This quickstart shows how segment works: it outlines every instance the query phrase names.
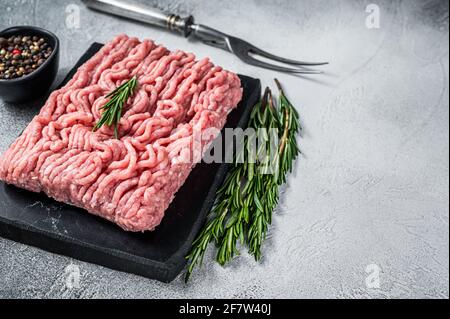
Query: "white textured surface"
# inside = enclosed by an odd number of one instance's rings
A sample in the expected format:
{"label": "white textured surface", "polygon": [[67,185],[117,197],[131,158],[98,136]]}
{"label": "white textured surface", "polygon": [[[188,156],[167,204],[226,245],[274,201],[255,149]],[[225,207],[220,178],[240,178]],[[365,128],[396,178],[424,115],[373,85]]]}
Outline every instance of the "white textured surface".
{"label": "white textured surface", "polygon": [[[448,1],[376,1],[381,9],[381,29],[367,29],[365,25],[367,1],[195,0],[146,1],[182,13],[193,13],[198,21],[245,38],[271,51],[308,60],[330,60],[329,75],[305,79],[274,73],[244,65],[228,53],[182,39],[159,30],[87,11],[78,1],[24,0],[1,0],[0,5],[0,28],[23,24],[38,25],[56,32],[62,41],[61,78],[92,41],[105,41],[121,31],[140,37],[149,37],[170,47],[194,51],[199,57],[210,56],[217,63],[243,74],[261,78],[266,86],[275,75],[280,78],[291,98],[299,108],[306,131],[300,145],[304,153],[286,189],[266,247],[264,261],[257,265],[246,253],[224,269],[209,261],[195,276],[189,286],[185,286],[180,278],[170,284],[164,284],[58,256],[0,238],[0,297],[58,298],[125,297],[172,298],[187,297],[276,297],[334,298],[338,297],[449,298],[449,64]],[[38,110],[24,106],[7,105],[0,101],[0,151],[4,151]],[[65,25],[65,8],[70,3],[79,4],[81,9],[81,29],[70,30]],[[72,263],[81,267],[80,289],[67,289],[65,268]],[[372,263],[381,267],[380,289],[367,289],[365,268]],[[205,259],[211,260],[213,251]]]}

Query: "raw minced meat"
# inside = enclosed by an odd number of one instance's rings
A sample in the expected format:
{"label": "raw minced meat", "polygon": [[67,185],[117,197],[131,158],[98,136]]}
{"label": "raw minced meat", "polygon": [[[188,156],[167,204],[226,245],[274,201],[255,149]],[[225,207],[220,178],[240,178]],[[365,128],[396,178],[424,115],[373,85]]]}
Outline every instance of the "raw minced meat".
{"label": "raw minced meat", "polygon": [[[107,219],[130,231],[141,231],[152,230],[161,223],[165,211],[199,159],[187,162],[186,157],[193,153],[195,132],[202,132],[211,128],[219,130],[224,126],[227,117],[242,98],[242,90],[239,78],[234,74],[214,65],[207,59],[196,61],[194,55],[179,51],[171,52],[149,40],[141,41],[121,34],[80,68],[74,77],[65,87],[52,93],[45,105],[20,136],[0,159],[0,179],[10,184],[35,192],[43,192],[59,201],[83,208],[91,213]],[[106,126],[94,133],[93,128],[101,116],[101,108],[107,101],[105,96],[118,86],[134,76],[138,77],[139,87],[127,105],[120,122],[119,139],[115,139],[113,129]],[[209,138],[200,140],[201,147],[207,147],[214,137],[208,134]]]}

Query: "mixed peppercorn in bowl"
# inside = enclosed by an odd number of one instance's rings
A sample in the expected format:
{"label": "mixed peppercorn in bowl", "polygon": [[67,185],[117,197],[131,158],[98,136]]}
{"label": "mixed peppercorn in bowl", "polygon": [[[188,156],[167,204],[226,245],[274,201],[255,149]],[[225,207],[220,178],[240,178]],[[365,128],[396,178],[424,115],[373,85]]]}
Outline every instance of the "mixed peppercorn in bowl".
{"label": "mixed peppercorn in bowl", "polygon": [[9,28],[0,32],[0,98],[7,102],[25,102],[46,95],[55,79],[59,68],[59,39],[52,33],[39,27],[23,26]]}
{"label": "mixed peppercorn in bowl", "polygon": [[8,38],[0,37],[0,79],[12,79],[21,77],[31,73],[44,64],[47,59],[51,56],[53,49],[44,38],[36,36],[16,35]]}

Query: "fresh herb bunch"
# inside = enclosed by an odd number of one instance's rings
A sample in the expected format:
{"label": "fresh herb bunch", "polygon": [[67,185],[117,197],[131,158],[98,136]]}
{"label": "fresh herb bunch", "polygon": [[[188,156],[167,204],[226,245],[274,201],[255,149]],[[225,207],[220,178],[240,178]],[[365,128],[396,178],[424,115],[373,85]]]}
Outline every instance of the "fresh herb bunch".
{"label": "fresh herb bunch", "polygon": [[186,275],[187,283],[196,265],[201,264],[208,245],[213,241],[218,249],[216,259],[220,265],[224,265],[232,260],[239,252],[237,248],[238,241],[247,247],[258,262],[262,256],[262,246],[266,238],[268,229],[272,222],[272,214],[278,204],[280,188],[287,181],[287,175],[293,170],[293,163],[300,153],[297,143],[297,136],[301,128],[299,121],[299,114],[287,98],[279,81],[275,79],[279,92],[278,108],[275,106],[270,89],[266,89],[263,99],[254,108],[250,117],[249,127],[255,129],[276,130],[279,139],[278,144],[271,140],[269,134],[258,135],[259,147],[253,155],[252,148],[255,144],[256,136],[249,136],[245,138],[244,145],[237,153],[233,166],[222,187],[217,193],[216,204],[210,213],[208,221],[194,242],[191,252],[187,257],[189,264]]}
{"label": "fresh herb bunch", "polygon": [[100,129],[104,125],[110,126],[114,125],[114,135],[117,140],[119,137],[119,130],[118,126],[123,113],[124,106],[128,102],[129,98],[133,96],[135,92],[138,85],[137,77],[133,77],[133,78],[118,87],[106,96],[110,100],[100,109],[104,111],[103,112],[101,118],[98,123],[94,126],[93,131],[95,132]]}

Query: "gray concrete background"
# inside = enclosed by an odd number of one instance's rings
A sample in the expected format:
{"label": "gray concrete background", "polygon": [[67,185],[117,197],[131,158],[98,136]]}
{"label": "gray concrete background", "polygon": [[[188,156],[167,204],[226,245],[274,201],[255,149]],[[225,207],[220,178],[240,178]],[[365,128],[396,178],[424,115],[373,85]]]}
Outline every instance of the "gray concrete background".
{"label": "gray concrete background", "polygon": [[[245,65],[227,53],[142,25],[87,11],[79,1],[21,0],[0,0],[0,29],[15,25],[28,24],[40,26],[53,31],[60,37],[62,46],[60,78],[65,74],[92,41],[106,41],[121,32],[141,37],[149,37],[171,48],[179,48],[194,52],[200,57],[209,56],[217,63],[237,72],[260,78],[267,86],[276,75],[283,82],[289,95],[300,111],[305,128],[301,146],[305,156],[301,158],[286,188],[264,252],[265,260],[258,265],[245,253],[225,269],[211,262],[213,250],[209,251],[205,265],[186,287],[180,278],[168,285],[55,255],[0,238],[0,298],[53,298],[202,298],[207,297],[244,298],[449,298],[449,6],[447,0],[403,1],[371,0],[380,6],[381,29],[368,29],[365,23],[369,1],[243,0],[146,1],[182,13],[193,13],[199,21],[247,39],[271,51],[308,60],[331,60],[327,76],[300,78],[258,69]],[[0,100],[0,151],[4,151],[39,109],[25,105],[7,105]],[[66,9],[71,2],[81,8],[81,24],[79,29],[67,28]],[[68,289],[66,267],[73,264],[81,270],[80,289]],[[380,268],[380,288],[374,290],[366,285],[368,265],[373,264]]]}

